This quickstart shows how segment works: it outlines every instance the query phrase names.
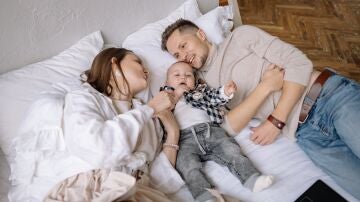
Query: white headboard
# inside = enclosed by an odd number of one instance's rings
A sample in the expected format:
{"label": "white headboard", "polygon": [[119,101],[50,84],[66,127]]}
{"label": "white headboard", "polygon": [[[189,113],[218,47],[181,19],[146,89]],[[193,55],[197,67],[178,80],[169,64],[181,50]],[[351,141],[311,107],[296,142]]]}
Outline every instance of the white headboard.
{"label": "white headboard", "polygon": [[[106,43],[120,45],[127,35],[137,30],[147,23],[155,21],[165,17],[183,3],[186,0],[90,0],[88,1],[80,0],[0,0],[0,45],[1,49],[0,54],[0,73],[6,72],[31,63],[39,61],[57,54],[70,46],[75,42],[84,36],[96,30],[101,30]],[[199,4],[200,9],[203,13],[217,6],[219,0],[197,0]]]}

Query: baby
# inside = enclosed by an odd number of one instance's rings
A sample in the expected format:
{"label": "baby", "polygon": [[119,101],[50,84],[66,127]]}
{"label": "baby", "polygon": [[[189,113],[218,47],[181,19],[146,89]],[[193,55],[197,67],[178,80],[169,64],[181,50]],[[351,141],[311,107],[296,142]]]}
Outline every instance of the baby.
{"label": "baby", "polygon": [[208,87],[206,84],[202,83],[197,84],[193,68],[189,64],[182,62],[176,62],[168,70],[166,84],[162,89],[169,89],[174,90],[176,98],[178,101],[174,110],[174,114],[181,130],[180,133],[179,149],[176,164],[177,169],[188,186],[194,198],[198,201],[216,201],[214,190],[206,175],[202,172],[203,162],[211,160],[219,164],[227,166],[232,173],[242,182],[244,186],[255,192],[260,191],[270,186],[273,182],[273,176],[260,174],[247,157],[243,156],[240,147],[234,139],[228,136],[224,129],[219,126],[223,123],[224,112],[223,107],[233,96],[233,94],[236,90],[236,85],[232,80],[224,86],[216,89]]}

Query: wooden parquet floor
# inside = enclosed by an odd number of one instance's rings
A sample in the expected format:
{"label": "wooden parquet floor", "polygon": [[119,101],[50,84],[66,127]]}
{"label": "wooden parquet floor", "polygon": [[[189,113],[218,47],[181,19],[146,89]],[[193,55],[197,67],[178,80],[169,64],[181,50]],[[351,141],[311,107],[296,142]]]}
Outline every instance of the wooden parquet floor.
{"label": "wooden parquet floor", "polygon": [[340,73],[355,80],[360,81],[360,0],[237,0],[238,2],[243,24],[248,24],[257,26],[287,42],[294,45],[305,53],[313,62],[315,69],[321,70],[326,67],[330,67],[336,70]]}

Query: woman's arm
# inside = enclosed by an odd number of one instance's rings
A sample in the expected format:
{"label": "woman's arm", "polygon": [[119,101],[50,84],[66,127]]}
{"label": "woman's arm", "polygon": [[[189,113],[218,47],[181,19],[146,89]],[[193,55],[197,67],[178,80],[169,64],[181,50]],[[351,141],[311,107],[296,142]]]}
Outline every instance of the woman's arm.
{"label": "woman's arm", "polygon": [[107,99],[97,94],[90,93],[85,90],[79,90],[68,94],[65,99],[64,122],[65,139],[70,150],[79,157],[94,166],[105,166],[103,165],[112,166],[123,159],[126,156],[132,153],[136,147],[138,142],[139,136],[142,133],[143,127],[153,116],[156,112],[173,107],[170,96],[165,93],[160,93],[153,98],[148,104],[115,116],[111,106]]}
{"label": "woman's arm", "polygon": [[[174,168],[176,164],[177,154],[177,149],[174,148],[169,146],[164,146],[163,149],[164,154],[165,154],[172,165]],[[174,145],[178,145],[179,133],[179,131],[175,131],[173,132],[167,133],[167,138],[164,144]],[[170,137],[172,138],[169,138]]]}
{"label": "woman's arm", "polygon": [[151,119],[154,111],[151,107],[145,105],[122,114],[113,117],[110,106],[105,100],[90,93],[86,92],[75,92],[67,95],[65,102],[64,119],[64,129],[67,145],[71,151],[73,153],[88,163],[94,166],[103,166],[103,164],[113,164],[132,152],[136,146],[143,126]]}
{"label": "woman's arm", "polygon": [[179,132],[179,127],[172,112],[168,110],[166,110],[158,114],[158,116],[162,122],[166,131],[167,131],[167,136],[165,142],[164,141],[163,151],[172,165],[173,166],[175,167],[176,161],[179,138],[180,133]]}

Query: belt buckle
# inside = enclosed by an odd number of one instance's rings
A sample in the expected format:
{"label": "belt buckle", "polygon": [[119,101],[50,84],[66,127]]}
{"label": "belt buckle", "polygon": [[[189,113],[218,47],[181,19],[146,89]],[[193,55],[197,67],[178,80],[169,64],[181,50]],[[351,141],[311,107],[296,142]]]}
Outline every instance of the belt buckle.
{"label": "belt buckle", "polygon": [[303,121],[298,120],[300,121],[297,121],[300,123],[298,124],[302,124],[306,122],[308,118],[308,113]]}

